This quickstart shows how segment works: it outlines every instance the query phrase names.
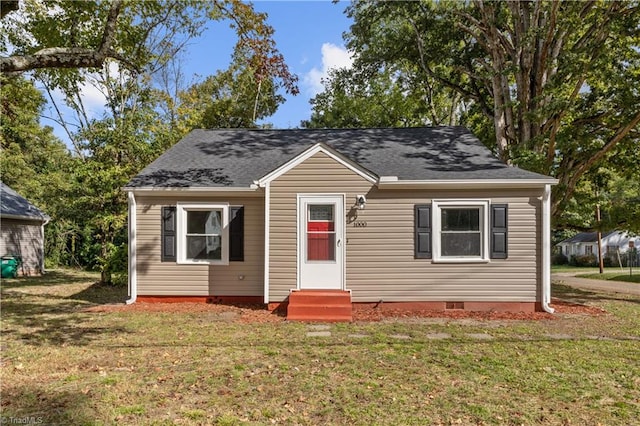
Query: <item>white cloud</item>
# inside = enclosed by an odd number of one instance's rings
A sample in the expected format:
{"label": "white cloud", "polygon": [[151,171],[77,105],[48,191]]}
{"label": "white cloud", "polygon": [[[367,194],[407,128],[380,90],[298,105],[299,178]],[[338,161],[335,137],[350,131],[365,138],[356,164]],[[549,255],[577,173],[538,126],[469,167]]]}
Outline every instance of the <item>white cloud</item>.
{"label": "white cloud", "polygon": [[328,77],[329,70],[341,68],[350,68],[353,63],[352,53],[343,47],[337,46],[331,43],[324,43],[321,48],[322,58],[322,69],[314,68],[304,75],[303,82],[311,97],[316,95],[324,90],[323,80]]}
{"label": "white cloud", "polygon": [[[83,105],[89,119],[100,119],[104,114],[107,101],[106,88],[103,82],[105,77],[104,70],[100,73],[85,73],[85,81],[79,85],[79,90]],[[71,124],[75,124],[78,119],[75,111],[66,105],[64,100],[65,96],[59,89],[55,89],[52,93],[53,99],[57,104],[63,115],[63,119]],[[120,73],[119,64],[114,61],[108,61],[106,70],[110,78],[118,80],[125,80],[129,78],[126,72]]]}

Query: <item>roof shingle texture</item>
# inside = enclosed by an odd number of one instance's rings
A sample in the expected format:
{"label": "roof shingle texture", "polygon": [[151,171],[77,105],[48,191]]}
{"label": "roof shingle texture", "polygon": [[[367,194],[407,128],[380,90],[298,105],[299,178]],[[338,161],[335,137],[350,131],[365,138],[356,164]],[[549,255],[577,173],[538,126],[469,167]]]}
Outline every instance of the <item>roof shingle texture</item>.
{"label": "roof shingle texture", "polygon": [[180,187],[246,187],[286,163],[317,143],[323,143],[377,176],[395,176],[402,180],[547,179],[543,175],[508,166],[499,160],[473,135],[463,127],[423,127],[418,128],[342,129],[293,129],[289,130],[235,129],[194,130],[142,171],[130,181],[127,187],[155,187],[159,188]]}
{"label": "roof shingle texture", "polygon": [[39,209],[4,183],[0,181],[0,216],[10,216],[42,221],[50,219],[49,217]]}
{"label": "roof shingle texture", "polygon": [[[597,237],[597,232],[583,232],[562,241],[557,244],[586,243],[591,243],[599,241]],[[614,233],[618,232],[620,231],[610,231],[602,234],[600,238],[605,238]]]}

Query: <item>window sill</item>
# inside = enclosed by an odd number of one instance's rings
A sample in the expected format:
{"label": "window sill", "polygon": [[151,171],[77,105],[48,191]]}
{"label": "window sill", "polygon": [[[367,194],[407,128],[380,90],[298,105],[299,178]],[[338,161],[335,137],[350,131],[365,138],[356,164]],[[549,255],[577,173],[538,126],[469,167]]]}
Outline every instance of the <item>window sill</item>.
{"label": "window sill", "polygon": [[229,265],[228,261],[221,260],[217,261],[205,261],[185,260],[178,260],[176,264],[191,265]]}
{"label": "window sill", "polygon": [[432,263],[448,263],[459,264],[463,263],[484,264],[492,262],[490,259],[470,258],[434,258]]}

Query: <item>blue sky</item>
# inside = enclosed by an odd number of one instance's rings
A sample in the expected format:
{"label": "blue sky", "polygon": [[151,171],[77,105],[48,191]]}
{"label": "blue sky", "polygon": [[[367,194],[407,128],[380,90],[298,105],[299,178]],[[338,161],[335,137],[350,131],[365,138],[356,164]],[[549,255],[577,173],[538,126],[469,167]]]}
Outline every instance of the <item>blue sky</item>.
{"label": "blue sky", "polygon": [[[343,14],[348,2],[333,3],[327,0],[321,1],[257,1],[253,2],[255,10],[268,13],[267,21],[275,30],[276,46],[283,55],[290,71],[298,76],[300,93],[296,96],[286,95],[286,102],[280,106],[275,115],[264,120],[277,128],[292,128],[299,127],[301,121],[310,117],[311,111],[309,100],[322,90],[321,80],[326,76],[329,69],[335,67],[349,66],[351,62],[350,57],[343,44],[342,33],[348,30],[352,21]],[[220,70],[228,67],[236,37],[228,22],[214,22],[200,37],[192,39],[182,55],[182,64],[186,79],[186,87]],[[87,83],[82,90],[85,106],[90,117],[98,118],[102,115],[104,96],[94,87]],[[50,120],[45,119],[42,123],[54,127],[54,133],[64,141],[69,140],[61,128]],[[71,118],[72,112],[66,108],[61,108],[66,118]],[[48,115],[56,116],[51,110]]]}

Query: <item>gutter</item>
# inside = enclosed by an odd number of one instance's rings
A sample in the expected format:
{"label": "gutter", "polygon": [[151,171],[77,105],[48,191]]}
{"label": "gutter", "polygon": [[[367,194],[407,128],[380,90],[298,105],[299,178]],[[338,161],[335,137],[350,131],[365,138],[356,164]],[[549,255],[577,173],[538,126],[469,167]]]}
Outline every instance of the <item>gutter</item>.
{"label": "gutter", "polygon": [[495,189],[532,189],[539,188],[543,186],[557,184],[557,180],[552,178],[542,179],[444,179],[422,180],[402,180],[395,176],[383,176],[378,179],[377,186],[381,189],[443,189],[447,190],[456,189],[484,189],[488,188]]}
{"label": "gutter", "polygon": [[551,240],[551,215],[550,211],[551,191],[551,184],[546,184],[544,190],[542,201],[542,306],[543,310],[549,313],[554,313],[554,309],[549,306],[551,299]]}
{"label": "gutter", "polygon": [[152,196],[154,195],[163,196],[175,194],[181,195],[187,195],[191,194],[196,195],[211,195],[222,193],[226,194],[234,192],[243,193],[249,193],[256,192],[260,189],[255,183],[248,186],[244,187],[123,187],[122,190],[128,192],[133,192],[139,195],[147,195]]}
{"label": "gutter", "polygon": [[137,220],[136,213],[136,203],[135,196],[131,190],[128,193],[128,293],[130,298],[125,302],[127,305],[135,303],[137,296],[137,280],[136,257],[137,244],[136,237],[136,224]]}

